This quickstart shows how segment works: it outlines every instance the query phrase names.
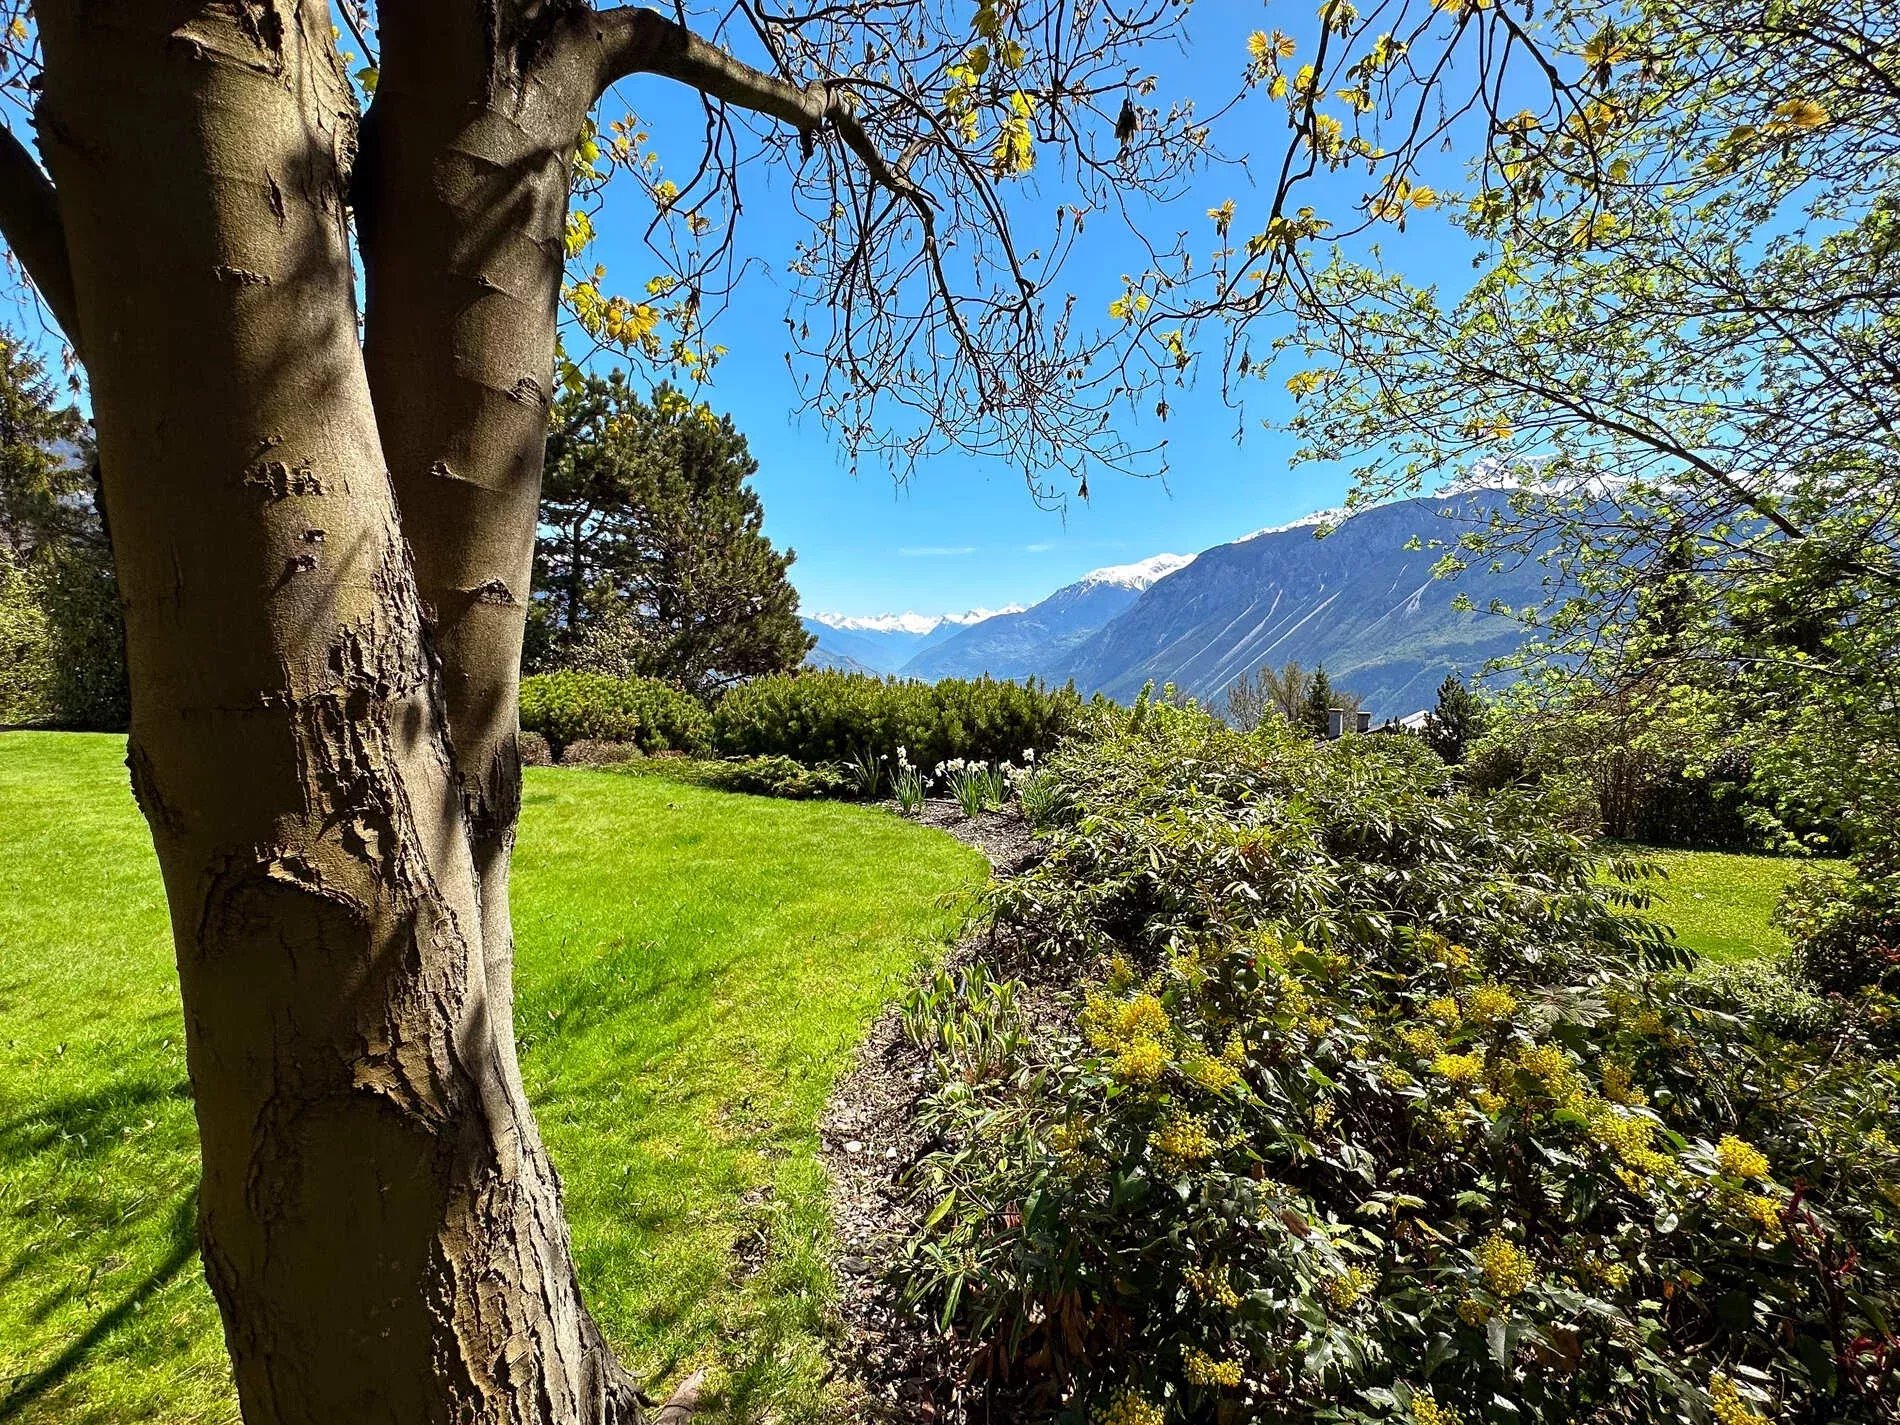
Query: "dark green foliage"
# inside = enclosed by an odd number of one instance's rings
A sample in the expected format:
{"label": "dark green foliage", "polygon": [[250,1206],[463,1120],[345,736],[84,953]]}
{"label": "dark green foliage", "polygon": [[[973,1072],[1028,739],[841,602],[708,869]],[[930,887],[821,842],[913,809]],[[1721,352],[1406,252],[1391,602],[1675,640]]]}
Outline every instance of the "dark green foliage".
{"label": "dark green foliage", "polygon": [[850,762],[865,755],[896,760],[900,748],[914,765],[928,772],[954,758],[1021,763],[1025,751],[1046,752],[1075,724],[1083,704],[1073,689],[990,680],[947,680],[931,684],[834,671],[811,671],[756,680],[726,694],[716,709],[716,743],[727,755],[783,755],[809,765]]}
{"label": "dark green foliage", "polygon": [[0,722],[89,729],[123,729],[129,716],[121,611],[104,525],[99,512],[88,432],[76,409],[57,405],[58,393],[37,356],[0,331],[0,668],[7,670],[0,691]]}
{"label": "dark green foliage", "polygon": [[1640,868],[1618,864],[1606,884],[1586,843],[1554,830],[1534,797],[1462,791],[1452,771],[1412,738],[1353,738],[1330,744],[1271,727],[1246,737],[1159,703],[1047,761],[1063,792],[1038,865],[991,893],[1003,965],[1039,983],[1032,1018],[1017,994],[939,984],[913,1004],[911,1033],[935,1066],[923,1123],[936,1145],[917,1171],[927,1219],[897,1274],[913,1302],[981,1348],[976,1361],[1030,1397],[1012,1418],[1165,1422],[1638,1422],[1779,1420],[1875,1422],[1900,1409],[1888,1308],[1900,1279],[1900,1086],[1890,997],[1826,1002],[1806,987],[1694,974],[1641,909]]}
{"label": "dark green foliage", "polygon": [[529,665],[658,678],[706,695],[742,679],[796,668],[812,643],[797,615],[797,596],[786,576],[795,555],[777,551],[762,532],[763,508],[747,481],[759,468],[733,423],[663,385],[650,403],[633,394],[622,371],[587,377],[561,391],[548,444],[535,575],[536,601]]}
{"label": "dark green foliage", "polygon": [[1304,700],[1301,721],[1307,730],[1319,736],[1325,736],[1329,730],[1331,708],[1334,704],[1334,695],[1330,680],[1322,664],[1315,669]]}
{"label": "dark green foliage", "polygon": [[1435,706],[1427,715],[1423,735],[1426,745],[1449,765],[1460,765],[1464,760],[1467,749],[1483,735],[1486,705],[1456,674],[1449,674],[1440,686]]}
{"label": "dark green foliage", "polygon": [[1789,886],[1775,914],[1776,923],[1790,935],[1795,962],[1806,979],[1826,990],[1848,992],[1876,986],[1900,992],[1900,875],[1862,866],[1846,872],[1816,871],[1802,876]]}
{"label": "dark green foliage", "polygon": [[669,750],[701,754],[711,747],[712,717],[703,704],[691,696],[656,680],[612,677],[594,673],[562,672],[530,676],[521,682],[520,726],[545,737],[557,756],[572,742],[590,740],[629,743],[646,753]]}
{"label": "dark green foliage", "polygon": [[1750,847],[1762,845],[1761,823],[1771,817],[1771,801],[1753,785],[1753,760],[1746,748],[1731,748],[1718,753],[1706,767],[1669,767],[1646,786],[1637,806],[1633,826],[1634,838],[1649,844],[1691,847]]}

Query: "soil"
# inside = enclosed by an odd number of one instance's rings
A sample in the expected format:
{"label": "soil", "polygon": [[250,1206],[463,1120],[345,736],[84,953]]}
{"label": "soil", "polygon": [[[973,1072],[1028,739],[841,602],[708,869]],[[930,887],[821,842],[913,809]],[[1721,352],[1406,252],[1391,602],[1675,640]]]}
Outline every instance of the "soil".
{"label": "soil", "polygon": [[[905,1309],[881,1272],[916,1230],[928,1205],[914,1200],[906,1178],[931,1144],[916,1120],[916,1107],[927,1086],[928,1058],[903,1035],[900,1004],[891,1004],[877,1020],[851,1072],[839,1082],[820,1124],[821,1150],[831,1177],[831,1198],[838,1248],[838,1338],[834,1354],[855,1403],[854,1418],[866,1422],[929,1422],[933,1425],[1000,1425],[1017,1417],[1005,1402],[970,1378],[970,1345],[936,1331],[932,1323]],[[1013,812],[966,819],[953,801],[931,801],[917,817],[984,852],[997,876],[1014,875],[1035,859],[1036,846],[1026,821]],[[953,967],[976,957],[986,938],[973,934],[952,949],[942,963]]]}

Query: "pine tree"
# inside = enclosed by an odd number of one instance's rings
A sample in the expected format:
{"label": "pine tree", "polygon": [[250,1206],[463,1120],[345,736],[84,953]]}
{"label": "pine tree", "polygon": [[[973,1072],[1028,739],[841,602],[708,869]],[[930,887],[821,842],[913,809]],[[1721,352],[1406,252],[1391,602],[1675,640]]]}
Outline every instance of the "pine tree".
{"label": "pine tree", "polygon": [[1423,735],[1428,746],[1448,765],[1462,764],[1468,747],[1482,735],[1485,706],[1483,700],[1475,694],[1454,673],[1448,675],[1439,688],[1436,705],[1427,715]]}
{"label": "pine tree", "polygon": [[1313,734],[1323,737],[1330,731],[1330,712],[1336,701],[1330,680],[1322,664],[1315,669],[1304,703],[1303,723]]}
{"label": "pine tree", "polygon": [[555,429],[549,438],[536,563],[536,627],[530,656],[536,664],[656,677],[704,695],[736,680],[796,667],[812,643],[797,616],[797,595],[786,577],[795,555],[776,550],[762,531],[763,507],[747,482],[759,467],[733,423],[663,384],[648,402],[633,392],[623,371],[585,376],[557,400]]}

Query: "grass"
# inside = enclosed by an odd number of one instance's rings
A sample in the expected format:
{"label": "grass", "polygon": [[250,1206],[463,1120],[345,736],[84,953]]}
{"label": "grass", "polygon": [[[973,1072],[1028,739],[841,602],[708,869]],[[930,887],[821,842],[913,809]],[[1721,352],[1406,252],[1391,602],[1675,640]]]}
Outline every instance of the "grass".
{"label": "grass", "polygon": [[[956,926],[961,898],[982,878],[981,858],[942,835],[862,808],[737,797],[660,780],[561,768],[529,771],[515,881],[520,1034],[526,1083],[565,1183],[582,1283],[613,1344],[657,1392],[699,1364],[715,1371],[711,1420],[806,1419],[824,1412],[822,1321],[830,1283],[827,1214],[814,1125],[830,1086],[879,1006]],[[84,734],[0,733],[0,1422],[234,1421],[237,1417],[215,1309],[199,1272],[194,1236],[195,1138],[165,907],[147,836],[126,788],[122,739]]]}
{"label": "grass", "polygon": [[1694,851],[1629,845],[1624,850],[1658,865],[1667,877],[1650,885],[1654,899],[1648,914],[1673,928],[1679,940],[1711,961],[1725,963],[1788,951],[1788,938],[1771,923],[1772,912],[1785,885],[1804,870],[1833,863],[1822,860],[1719,851]]}

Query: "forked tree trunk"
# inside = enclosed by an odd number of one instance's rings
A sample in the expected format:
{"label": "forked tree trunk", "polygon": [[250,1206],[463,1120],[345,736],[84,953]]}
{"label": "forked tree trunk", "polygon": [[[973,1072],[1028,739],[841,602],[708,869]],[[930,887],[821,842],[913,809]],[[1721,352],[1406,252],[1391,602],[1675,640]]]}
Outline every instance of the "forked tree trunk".
{"label": "forked tree trunk", "polygon": [[534,1131],[484,966],[481,897],[433,654],[389,480],[358,341],[343,195],[356,134],[353,109],[321,0],[43,0],[38,10],[47,59],[40,135],[58,187],[123,595],[134,706],[130,767],[157,846],[171,907],[204,1163],[201,1238],[248,1422],[607,1422],[637,1415],[634,1393],[578,1300],[556,1178]]}
{"label": "forked tree trunk", "polygon": [[[398,0],[381,8],[379,93],[354,185],[367,278],[365,357],[393,483],[406,527],[430,531],[416,546],[416,575],[443,657],[445,702],[461,773],[482,909],[482,930],[492,1010],[511,1022],[513,963],[508,878],[519,807],[518,691],[548,421],[570,168],[580,129],[598,93],[594,68],[535,6],[487,24],[476,0],[424,5]],[[443,9],[464,12],[467,23],[443,26]]]}

